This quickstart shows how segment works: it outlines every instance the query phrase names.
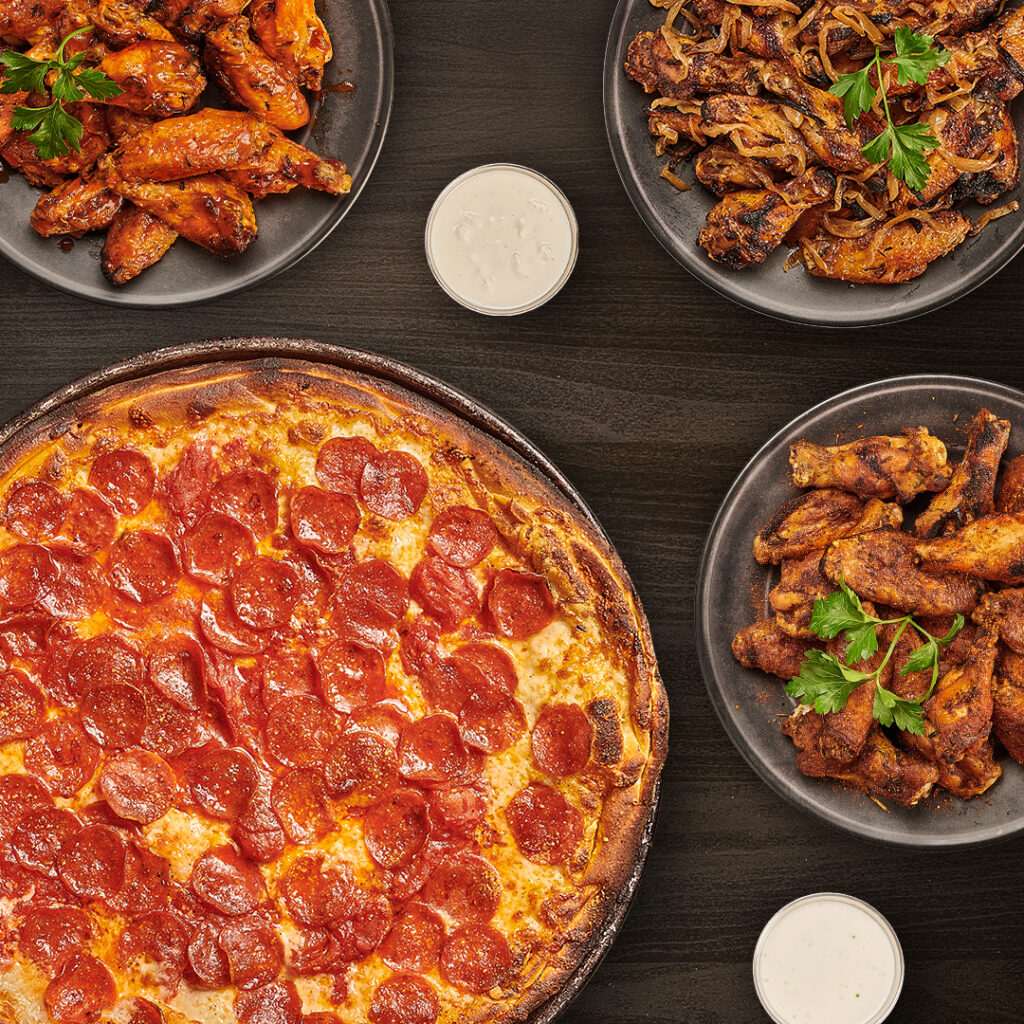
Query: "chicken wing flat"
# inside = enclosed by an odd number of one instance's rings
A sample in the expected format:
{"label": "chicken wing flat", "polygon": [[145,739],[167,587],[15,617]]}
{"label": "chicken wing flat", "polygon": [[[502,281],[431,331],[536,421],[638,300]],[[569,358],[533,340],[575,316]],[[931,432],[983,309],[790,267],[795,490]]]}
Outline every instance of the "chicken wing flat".
{"label": "chicken wing flat", "polygon": [[313,0],[256,0],[250,5],[249,14],[253,29],[263,50],[283,68],[297,83],[315,91],[321,90],[324,68],[333,56],[331,41],[323,23],[317,14]]}
{"label": "chicken wing flat", "polygon": [[674,99],[687,99],[698,93],[713,93],[722,92],[755,95],[760,89],[756,63],[744,58],[729,58],[719,54],[703,52],[685,53],[694,43],[684,40],[679,44],[684,48],[685,63],[675,60],[662,33],[642,32],[629,45],[625,67],[627,75],[642,86],[647,93],[656,93]]}
{"label": "chicken wing flat", "polygon": [[706,139],[726,136],[739,151],[757,151],[765,163],[786,173],[796,175],[805,173],[809,159],[806,139],[788,118],[785,106],[760,96],[732,95],[709,95],[700,108],[699,132],[691,136],[701,145],[706,144]]}
{"label": "chicken wing flat", "polygon": [[836,584],[841,578],[862,598],[906,612],[925,615],[968,614],[976,607],[982,588],[978,581],[956,572],[931,573],[922,571],[914,562],[915,538],[891,529],[882,529],[871,532],[837,540],[825,553],[822,563],[823,573]]}
{"label": "chicken wing flat", "polygon": [[272,193],[286,193],[298,185],[337,195],[347,194],[351,190],[352,180],[344,163],[322,158],[289,139],[282,136],[274,141],[255,166],[246,170],[230,170],[223,172],[224,176],[255,197],[260,198]]}
{"label": "chicken wing flat", "polygon": [[308,123],[310,115],[309,107],[299,87],[284,69],[267,55],[251,37],[249,19],[239,16],[214,28],[205,35],[204,58],[213,80],[232,104],[249,109],[271,124],[283,130],[294,130]]}
{"label": "chicken wing flat", "polygon": [[984,628],[997,633],[1004,644],[1018,655],[1024,656],[1024,589],[1007,588],[996,592],[984,594],[972,615],[973,621]]}
{"label": "chicken wing flat", "polygon": [[86,9],[87,17],[103,38],[113,45],[122,47],[143,40],[154,40],[168,42],[174,42],[173,34],[156,19],[146,14],[126,0],[96,0]]}
{"label": "chicken wing flat", "polygon": [[732,642],[732,652],[737,661],[744,667],[758,669],[788,681],[799,674],[806,652],[819,645],[789,635],[782,631],[773,619],[758,621],[737,633]]}
{"label": "chicken wing flat", "polygon": [[1002,650],[997,659],[996,673],[993,679],[993,732],[1013,759],[1024,765],[1024,659],[1014,651]]}
{"label": "chicken wing flat", "polygon": [[835,180],[831,172],[818,168],[775,188],[730,192],[709,212],[706,225],[699,232],[698,241],[713,260],[734,267],[741,267],[764,262],[778,247],[801,214],[806,210],[825,201],[834,192]]}
{"label": "chicken wing flat", "polygon": [[783,505],[755,538],[753,548],[755,558],[762,564],[777,563],[785,559],[799,559],[813,551],[822,551],[836,539],[888,526],[899,527],[902,523],[902,510],[897,506],[871,498],[866,503],[848,491],[826,487],[809,491],[790,500]]}
{"label": "chicken wing flat", "polygon": [[39,199],[30,217],[30,224],[37,233],[45,237],[68,235],[77,238],[90,231],[104,230],[109,227],[122,204],[121,197],[107,187],[102,179],[77,177],[57,187]]}
{"label": "chicken wing flat", "polygon": [[815,636],[809,628],[815,601],[823,599],[838,588],[821,573],[821,551],[813,551],[802,558],[786,559],[782,560],[780,583],[769,592],[769,604],[775,613],[778,626],[784,632],[792,637],[811,638]]}
{"label": "chicken wing flat", "polygon": [[176,42],[143,40],[111,53],[101,62],[98,68],[125,91],[107,102],[112,105],[126,108],[134,112],[159,117],[166,117],[185,113],[195,105],[207,83],[198,62],[188,49]]}
{"label": "chicken wing flat", "polygon": [[54,27],[64,7],[64,0],[5,0],[0,6],[0,38],[10,43],[20,43],[33,45],[57,34]]}
{"label": "chicken wing flat", "polygon": [[248,196],[236,186],[219,175],[209,174],[171,182],[126,180],[117,173],[111,158],[105,157],[100,165],[100,171],[109,187],[126,199],[161,219],[185,238],[217,254],[226,256],[243,252],[256,236],[257,230],[252,204]]}
{"label": "chicken wing flat", "polygon": [[79,151],[72,150],[63,156],[45,160],[41,159],[33,143],[29,141],[28,132],[14,131],[0,152],[0,156],[13,168],[17,170],[33,185],[51,187],[90,170],[110,144],[103,107],[90,103],[68,103],[66,111],[83,123],[83,134]]}
{"label": "chicken wing flat", "polygon": [[994,513],[995,484],[1001,458],[1009,439],[1010,421],[998,419],[986,409],[982,409],[974,417],[969,428],[966,452],[960,463],[953,470],[948,487],[932,499],[927,509],[920,514],[915,522],[914,534],[923,539],[949,534],[980,517]]}
{"label": "chicken wing flat", "polygon": [[999,513],[1017,513],[1024,512],[1024,455],[1015,458],[1009,462],[1003,471],[1001,482],[995,500],[995,511]]}
{"label": "chicken wing flat", "polygon": [[764,188],[774,184],[774,179],[768,167],[754,158],[744,157],[731,144],[717,143],[701,151],[694,163],[695,177],[706,187],[719,196],[738,190],[748,190]]}
{"label": "chicken wing flat", "polygon": [[904,430],[901,436],[870,436],[842,445],[824,447],[802,439],[791,445],[789,459],[793,483],[798,487],[839,488],[865,498],[894,499],[904,504],[922,492],[944,490],[952,471],[948,464],[945,445],[923,427]]}
{"label": "chicken wing flat", "polygon": [[278,135],[271,126],[251,113],[207,108],[195,114],[162,120],[125,141],[114,155],[114,164],[119,175],[126,180],[171,181],[197,175],[205,175],[219,170],[256,167]]}
{"label": "chicken wing flat", "polygon": [[128,203],[123,206],[114,217],[103,246],[101,264],[105,276],[114,284],[122,285],[162,259],[178,237],[178,231],[150,212]]}
{"label": "chicken wing flat", "polygon": [[1024,513],[983,516],[949,536],[916,542],[913,558],[929,571],[965,573],[981,579],[1017,585],[1024,584]]}
{"label": "chicken wing flat", "polygon": [[954,764],[947,763],[938,756],[935,740],[937,733],[934,725],[926,719],[924,725],[925,731],[924,736],[901,731],[897,740],[903,748],[913,752],[935,765],[938,772],[938,785],[960,799],[970,799],[986,791],[1002,776],[1001,768],[995,759],[994,746],[989,738],[981,739],[971,747]]}
{"label": "chicken wing flat", "polygon": [[215,26],[228,21],[242,13],[250,0],[188,0],[177,21],[177,28],[185,37],[199,42]]}
{"label": "chicken wing flat", "polygon": [[156,119],[148,115],[136,113],[120,107],[108,106],[106,116],[108,130],[114,143],[119,144],[125,140],[134,136],[149,128],[154,124]]}

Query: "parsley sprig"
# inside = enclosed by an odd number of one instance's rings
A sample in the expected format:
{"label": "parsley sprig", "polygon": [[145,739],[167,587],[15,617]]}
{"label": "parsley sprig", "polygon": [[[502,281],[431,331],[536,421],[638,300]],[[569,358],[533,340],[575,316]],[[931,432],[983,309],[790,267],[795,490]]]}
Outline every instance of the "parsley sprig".
{"label": "parsley sprig", "polygon": [[[67,34],[51,59],[42,60],[11,50],[0,53],[0,63],[3,67],[3,80],[0,84],[0,93],[9,94],[19,92],[46,94],[48,88],[53,99],[49,105],[41,107],[16,106],[13,112],[12,129],[32,132],[29,137],[41,159],[50,159],[66,155],[72,148],[80,153],[83,130],[83,124],[65,109],[64,102],[77,102],[88,97],[104,101],[120,94],[124,91],[98,68],[82,68],[85,52],[65,58],[64,51],[70,39],[92,28],[87,26]],[[47,80],[52,71],[57,73],[48,87]]]}
{"label": "parsley sprig", "polygon": [[[937,683],[940,649],[953,641],[964,625],[963,615],[957,615],[948,633],[942,637],[934,637],[909,615],[895,619],[879,619],[865,611],[859,598],[844,581],[840,579],[840,589],[826,598],[815,601],[809,629],[821,638],[830,640],[844,632],[846,642],[845,663],[832,653],[815,649],[807,652],[800,673],[786,687],[786,693],[811,705],[820,714],[842,710],[854,690],[868,681],[875,680],[873,715],[883,726],[890,726],[919,735],[923,734],[923,703],[932,693]],[[926,693],[915,701],[902,698],[881,685],[880,676],[891,658],[899,640],[909,626],[922,636],[924,643],[910,654],[900,675],[930,670],[933,677]],[[868,672],[849,667],[870,657],[878,651],[877,626],[889,624],[898,626],[884,657],[876,669]]]}
{"label": "parsley sprig", "polygon": [[[877,45],[873,59],[859,71],[840,76],[829,91],[843,99],[845,117],[850,128],[859,116],[873,107],[876,96],[880,97],[887,124],[885,129],[861,149],[871,163],[880,164],[888,162],[889,170],[915,191],[920,191],[927,182],[931,170],[923,153],[940,145],[927,124],[916,122],[900,125],[893,124],[884,83],[883,64],[895,66],[898,84],[905,85],[910,81],[925,85],[929,72],[944,65],[950,58],[950,51],[936,48],[932,36],[915,33],[905,25],[895,31],[895,54],[883,58]],[[877,91],[869,78],[873,68],[876,72],[878,86]]]}

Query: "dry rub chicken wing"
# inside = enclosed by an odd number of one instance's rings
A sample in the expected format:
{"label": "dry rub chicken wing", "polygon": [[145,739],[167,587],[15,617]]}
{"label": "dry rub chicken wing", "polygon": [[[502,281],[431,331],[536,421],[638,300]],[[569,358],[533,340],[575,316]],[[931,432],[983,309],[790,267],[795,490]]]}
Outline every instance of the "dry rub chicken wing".
{"label": "dry rub chicken wing", "polygon": [[1024,764],[1024,657],[1013,651],[1004,649],[999,652],[993,683],[993,732],[1017,763]]}
{"label": "dry rub chicken wing", "polygon": [[973,621],[983,628],[998,633],[1002,642],[1018,655],[1024,656],[1024,589],[1007,588],[999,591],[984,594],[972,615]]}
{"label": "dry rub chicken wing", "polygon": [[143,40],[107,55],[98,68],[125,91],[106,102],[112,105],[126,108],[137,113],[161,117],[183,114],[194,106],[207,83],[198,62],[190,51],[178,43],[153,40]]}
{"label": "dry rub chicken wing", "polygon": [[914,546],[914,558],[930,571],[965,573],[981,579],[1013,584],[1024,584],[1024,513],[983,516],[949,536],[920,541]]}
{"label": "dry rub chicken wing", "polygon": [[809,628],[815,600],[823,599],[836,590],[836,586],[821,573],[821,553],[819,549],[799,558],[782,560],[780,583],[769,592],[769,605],[776,614],[776,621],[780,629],[787,634],[794,637],[810,638],[814,635]]}
{"label": "dry rub chicken wing", "polygon": [[937,732],[933,724],[925,718],[923,735],[901,732],[898,737],[899,743],[906,749],[914,752],[934,764],[938,772],[938,785],[960,799],[972,798],[986,791],[1002,776],[1001,768],[995,758],[994,746],[989,738],[980,739],[974,744],[954,763],[944,762],[938,754],[935,739]]}
{"label": "dry rub chicken wing", "polygon": [[172,226],[153,214],[128,202],[117,212],[107,233],[102,253],[101,265],[105,275],[113,284],[122,285],[160,260],[178,237],[178,233]]}
{"label": "dry rub chicken wing", "polygon": [[745,667],[758,669],[788,681],[799,674],[806,652],[819,645],[808,641],[790,636],[781,630],[774,619],[758,621],[737,633],[732,642],[732,652],[737,661]]}
{"label": "dry rub chicken wing", "polygon": [[332,45],[324,24],[316,13],[314,0],[256,0],[250,5],[249,16],[255,33],[263,50],[283,68],[299,84],[315,91],[321,90],[324,67],[332,59]]}
{"label": "dry rub chicken wing", "polygon": [[946,487],[952,469],[948,465],[945,445],[923,427],[904,430],[901,436],[875,436],[862,438],[844,445],[822,446],[802,439],[791,445],[789,458],[793,483],[798,487],[839,488],[865,498],[895,499],[904,504],[923,491],[941,491]]}
{"label": "dry rub chicken wing", "polygon": [[60,185],[39,199],[30,217],[30,224],[37,233],[45,237],[68,235],[77,238],[90,231],[102,230],[108,228],[122,204],[121,196],[109,189],[102,179],[77,177]]}
{"label": "dry rub chicken wing", "polygon": [[281,136],[274,141],[255,166],[244,170],[230,170],[223,172],[226,177],[255,197],[260,198],[272,193],[286,193],[298,185],[337,195],[347,194],[351,188],[352,180],[343,162],[323,158],[291,140]]}
{"label": "dry rub chicken wing", "polygon": [[995,500],[995,511],[999,513],[1017,513],[1024,512],[1024,455],[1015,458],[1008,463],[1003,472],[999,488]]}

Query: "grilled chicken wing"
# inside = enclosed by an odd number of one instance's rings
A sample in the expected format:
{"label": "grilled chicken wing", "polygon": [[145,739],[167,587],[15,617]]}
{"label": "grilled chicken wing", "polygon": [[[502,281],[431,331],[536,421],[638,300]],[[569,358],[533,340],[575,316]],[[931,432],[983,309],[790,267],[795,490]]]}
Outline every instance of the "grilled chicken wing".
{"label": "grilled chicken wing", "polygon": [[246,170],[230,170],[223,172],[226,177],[255,197],[260,198],[272,193],[286,193],[298,185],[338,195],[347,194],[351,188],[352,180],[344,163],[322,158],[284,136],[276,139],[254,167]]}
{"label": "grilled chicken wing", "polygon": [[228,21],[242,13],[250,0],[190,0],[178,18],[177,28],[185,36],[198,42],[213,28]]}
{"label": "grilled chicken wing", "polygon": [[314,91],[321,90],[324,67],[332,59],[332,45],[326,29],[316,12],[314,0],[255,0],[248,9],[252,26],[263,50],[284,69],[296,82]]}
{"label": "grilled chicken wing", "polygon": [[123,47],[142,40],[154,40],[168,42],[174,42],[173,34],[163,25],[126,0],[96,0],[86,11],[87,16],[99,33],[114,46]]}
{"label": "grilled chicken wing", "polygon": [[1001,483],[995,499],[995,510],[999,513],[1013,513],[1024,512],[1024,456],[1018,456],[1009,462],[1003,472]]}
{"label": "grilled chicken wing", "polygon": [[740,664],[748,668],[755,668],[788,681],[799,674],[806,652],[819,645],[808,641],[790,636],[783,632],[774,620],[762,620],[740,631],[734,638],[732,644],[733,655]]}
{"label": "grilled chicken wing", "polygon": [[310,114],[308,105],[296,82],[252,40],[250,33],[250,24],[247,18],[239,16],[209,31],[205,37],[204,58],[212,78],[222,92],[233,104],[249,109],[271,124],[284,130],[294,130],[308,123]]}
{"label": "grilled chicken wing", "polygon": [[121,196],[109,189],[102,179],[77,177],[57,187],[39,199],[30,217],[30,225],[41,236],[70,235],[77,238],[90,231],[101,230],[108,228],[122,204]]}
{"label": "grilled chicken wing", "polygon": [[949,534],[982,516],[991,515],[994,511],[995,484],[1001,458],[1009,439],[1010,421],[998,419],[985,408],[975,415],[969,428],[966,451],[962,460],[953,470],[948,487],[932,499],[927,509],[918,516],[914,528],[915,536],[924,539]]}
{"label": "grilled chicken wing", "polygon": [[101,263],[104,274],[113,284],[122,285],[161,259],[177,239],[178,233],[172,226],[148,211],[128,203],[123,206],[114,217],[104,244]]}
{"label": "grilled chicken wing", "polygon": [[106,126],[103,107],[89,103],[72,103],[66,105],[66,110],[84,124],[80,151],[71,150],[67,155],[45,160],[40,158],[34,144],[28,140],[28,132],[14,131],[0,152],[3,158],[10,166],[17,170],[33,185],[51,187],[91,169],[97,160],[109,148],[110,138]]}
{"label": "grilled chicken wing", "polygon": [[772,189],[748,190],[728,193],[708,214],[707,223],[699,233],[698,242],[713,260],[737,268],[764,262],[779,245],[804,211],[823,202],[835,191],[835,179],[831,172],[819,167]]}
{"label": "grilled chicken wing", "polygon": [[1012,651],[1002,650],[997,659],[996,672],[993,679],[993,731],[1013,759],[1024,765],[1024,657]]}
{"label": "grilled chicken wing", "polygon": [[134,204],[160,218],[184,237],[220,255],[232,255],[244,251],[256,236],[256,224],[252,204],[248,196],[233,184],[217,174],[209,174],[166,182],[127,180],[118,173],[111,157],[104,157],[100,164],[100,170],[109,187]]}
{"label": "grilled chicken wing", "polygon": [[769,604],[776,614],[776,622],[782,631],[793,637],[812,638],[810,623],[815,601],[824,598],[836,590],[836,586],[821,573],[821,551],[813,551],[801,558],[784,559],[781,564],[781,578],[779,584],[769,593]]}
{"label": "grilled chicken wing", "polygon": [[701,104],[700,135],[696,140],[702,144],[710,137],[726,136],[740,151],[757,151],[761,153],[760,159],[770,166],[793,175],[805,173],[809,157],[806,139],[787,117],[785,106],[759,96],[731,95],[711,95]]}
{"label": "grilled chicken wing", "polygon": [[696,158],[694,166],[696,179],[719,196],[738,190],[765,188],[775,183],[771,171],[766,165],[753,158],[743,156],[730,144],[716,143],[703,150]]}
{"label": "grilled chicken wing", "polygon": [[956,572],[936,573],[923,571],[914,564],[914,538],[892,529],[881,529],[872,532],[836,540],[826,552],[822,562],[823,573],[836,584],[842,578],[862,598],[903,611],[926,615],[969,614],[976,607],[981,590],[981,583]]}
{"label": "grilled chicken wing", "polygon": [[57,35],[56,25],[64,7],[64,0],[5,0],[0,6],[0,38],[14,44],[20,43],[33,45]]}
{"label": "grilled chicken wing", "polygon": [[839,488],[865,498],[895,499],[904,504],[923,491],[943,491],[953,470],[947,463],[946,446],[923,427],[904,430],[901,436],[870,436],[843,445],[821,446],[802,439],[791,445],[789,459],[793,483],[798,487]]}
{"label": "grilled chicken wing", "polygon": [[268,149],[279,135],[269,124],[249,113],[206,108],[195,114],[163,120],[127,140],[113,157],[117,171],[124,179],[168,181],[230,169],[256,167]]}
{"label": "grilled chicken wing", "polygon": [[106,102],[112,105],[126,108],[134,112],[160,117],[166,117],[184,113],[194,106],[206,85],[206,81],[199,64],[189,50],[175,42],[144,40],[107,55],[98,68],[125,91]]}
{"label": "grilled chicken wing", "polygon": [[981,579],[1013,584],[1024,584],[1024,513],[982,516],[950,536],[921,541],[914,546],[914,558],[929,571],[951,571],[968,574]]}

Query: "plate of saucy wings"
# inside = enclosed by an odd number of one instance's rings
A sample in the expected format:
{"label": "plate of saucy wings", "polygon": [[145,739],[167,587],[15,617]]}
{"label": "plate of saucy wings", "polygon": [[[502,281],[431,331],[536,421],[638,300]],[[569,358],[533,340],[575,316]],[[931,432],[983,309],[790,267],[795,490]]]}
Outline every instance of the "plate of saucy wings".
{"label": "plate of saucy wings", "polygon": [[697,623],[702,669],[716,710],[732,741],[765,782],[786,799],[840,829],[876,841],[906,846],[963,846],[1001,839],[1024,831],[1024,456],[1024,394],[999,385],[960,377],[916,376],[877,382],[846,392],[804,413],[772,438],[743,470],[724,501],[707,541],[698,584]]}
{"label": "plate of saucy wings", "polygon": [[[314,249],[341,220],[370,175],[387,126],[393,87],[391,28],[385,0],[97,0],[0,0],[0,50],[6,51],[3,82],[20,85],[39,60],[52,62],[39,87],[0,94],[0,155],[6,168],[0,190],[0,253],[22,269],[66,291],[105,302],[146,307],[183,305],[240,290],[280,272]],[[24,123],[25,108],[42,108],[66,98],[67,74],[86,84],[84,98],[60,107],[82,125],[78,145],[65,131],[63,151],[53,156]],[[98,97],[88,88],[96,78],[103,86]]]}
{"label": "plate of saucy wings", "polygon": [[1005,265],[1024,246],[1024,219],[1019,212],[1018,96],[1024,85],[1024,10],[992,0],[621,0],[611,28],[605,62],[605,114],[613,155],[627,191],[652,233],[691,273],[729,298],[773,316],[822,325],[853,326],[898,321],[938,307],[967,293]]}

